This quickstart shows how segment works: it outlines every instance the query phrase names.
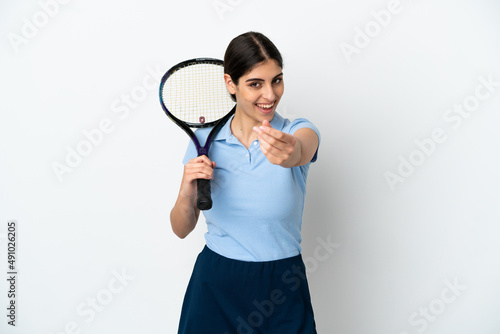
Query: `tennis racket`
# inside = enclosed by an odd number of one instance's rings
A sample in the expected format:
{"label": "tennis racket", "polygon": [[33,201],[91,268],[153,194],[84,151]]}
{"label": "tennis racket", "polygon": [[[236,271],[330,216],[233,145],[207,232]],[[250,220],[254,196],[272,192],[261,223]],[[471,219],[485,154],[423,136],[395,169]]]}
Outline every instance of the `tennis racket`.
{"label": "tennis racket", "polygon": [[[235,111],[235,104],[226,88],[224,76],[223,60],[208,58],[196,58],[179,63],[168,70],[162,78],[159,91],[161,105],[167,116],[186,132],[194,143],[199,156],[208,154],[211,142],[218,132]],[[209,210],[212,206],[210,183],[209,179],[197,179],[197,207],[201,210]],[[202,147],[192,128],[200,128],[214,126]]]}

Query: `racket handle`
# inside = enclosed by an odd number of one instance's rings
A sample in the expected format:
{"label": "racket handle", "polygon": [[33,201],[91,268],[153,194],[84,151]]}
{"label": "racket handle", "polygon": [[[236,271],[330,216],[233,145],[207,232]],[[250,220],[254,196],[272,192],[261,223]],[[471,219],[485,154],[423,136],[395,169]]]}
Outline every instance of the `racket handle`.
{"label": "racket handle", "polygon": [[211,209],[212,205],[211,192],[210,184],[210,180],[206,179],[197,179],[197,202],[196,204],[198,209],[203,210],[207,210]]}

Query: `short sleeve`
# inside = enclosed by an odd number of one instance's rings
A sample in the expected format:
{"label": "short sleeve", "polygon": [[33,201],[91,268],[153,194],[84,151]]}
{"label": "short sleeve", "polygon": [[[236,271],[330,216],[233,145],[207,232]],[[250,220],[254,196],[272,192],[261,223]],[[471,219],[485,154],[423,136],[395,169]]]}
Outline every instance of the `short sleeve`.
{"label": "short sleeve", "polygon": [[285,127],[289,129],[284,129],[284,132],[288,133],[293,135],[296,131],[302,128],[309,128],[313,130],[317,134],[318,140],[318,147],[311,161],[311,162],[315,162],[317,159],[319,147],[321,140],[320,132],[319,131],[317,127],[311,122],[304,118],[297,118],[289,123],[289,124]]}

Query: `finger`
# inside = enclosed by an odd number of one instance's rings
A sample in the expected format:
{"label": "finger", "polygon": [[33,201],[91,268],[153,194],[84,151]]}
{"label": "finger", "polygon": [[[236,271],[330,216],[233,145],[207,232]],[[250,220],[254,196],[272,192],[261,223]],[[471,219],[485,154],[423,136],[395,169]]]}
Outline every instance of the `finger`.
{"label": "finger", "polygon": [[201,156],[196,157],[190,160],[189,162],[202,163],[206,163],[206,164],[211,166],[212,164],[211,160],[205,155],[201,155]]}
{"label": "finger", "polygon": [[185,165],[187,169],[192,170],[200,170],[213,171],[213,163],[211,163],[209,164],[204,161],[200,162],[190,162]]}
{"label": "finger", "polygon": [[213,169],[210,168],[204,165],[203,166],[197,165],[193,166],[186,167],[185,176],[189,181],[192,181],[196,179],[212,179],[213,177]]}
{"label": "finger", "polygon": [[215,169],[215,162],[211,161],[205,156],[200,156],[190,160],[186,165],[187,166],[190,168],[198,167],[202,167],[203,166],[209,169],[209,170],[213,170],[214,167]]}
{"label": "finger", "polygon": [[185,173],[188,179],[192,180],[196,178],[200,178],[209,179],[213,178],[213,169],[215,166],[215,162],[207,163],[206,159],[200,159],[194,158],[189,161],[185,166]]}
{"label": "finger", "polygon": [[[262,144],[272,153],[281,157],[285,157],[290,155],[294,153],[295,148],[296,140],[293,136],[285,134],[285,135],[281,140],[271,136],[265,133],[261,133],[258,137],[261,144]],[[275,152],[276,150],[281,152]]]}
{"label": "finger", "polygon": [[289,152],[290,150],[283,146],[276,146],[269,143],[264,140],[259,139],[260,145],[260,147],[263,153],[269,158],[270,155],[282,159],[286,159],[290,154]]}
{"label": "finger", "polygon": [[263,132],[261,132],[258,136],[259,141],[267,142],[267,143],[280,149],[282,149],[289,144],[285,141],[281,139],[279,139],[267,133]]}
{"label": "finger", "polygon": [[273,138],[262,134],[258,136],[258,140],[261,148],[265,148],[268,151],[272,150],[281,151],[282,149],[282,145]]}
{"label": "finger", "polygon": [[281,140],[275,137],[280,135],[270,130],[274,130],[271,128],[262,126],[256,127],[258,126],[254,127],[253,126],[253,130],[259,137],[264,138],[268,141],[269,141],[270,143],[273,138],[276,140]]}
{"label": "finger", "polygon": [[261,126],[255,129],[255,131],[259,134],[267,134],[267,135],[276,139],[280,141],[288,142],[291,141],[289,137],[293,137],[292,136],[271,127],[265,126]]}
{"label": "finger", "polygon": [[264,120],[262,123],[262,126],[267,127],[271,127],[272,129],[272,127],[269,121],[268,120]]}
{"label": "finger", "polygon": [[282,156],[281,154],[277,154],[274,152],[272,152],[264,147],[261,146],[261,149],[264,155],[266,156],[267,160],[273,164],[280,164],[287,159],[287,156]]}

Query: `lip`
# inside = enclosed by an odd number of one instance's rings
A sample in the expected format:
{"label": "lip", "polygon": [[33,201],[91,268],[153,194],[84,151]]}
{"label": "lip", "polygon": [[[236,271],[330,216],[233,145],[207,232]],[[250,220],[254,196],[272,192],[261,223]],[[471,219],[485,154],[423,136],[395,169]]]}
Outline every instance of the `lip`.
{"label": "lip", "polygon": [[[260,112],[264,114],[268,114],[274,111],[276,104],[276,99],[275,101],[266,103],[256,103],[255,105],[257,109],[259,109]],[[262,108],[258,106],[258,104],[262,105],[267,104],[271,104],[274,105],[270,108]]]}

